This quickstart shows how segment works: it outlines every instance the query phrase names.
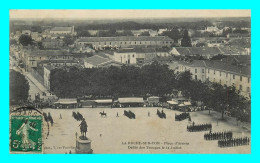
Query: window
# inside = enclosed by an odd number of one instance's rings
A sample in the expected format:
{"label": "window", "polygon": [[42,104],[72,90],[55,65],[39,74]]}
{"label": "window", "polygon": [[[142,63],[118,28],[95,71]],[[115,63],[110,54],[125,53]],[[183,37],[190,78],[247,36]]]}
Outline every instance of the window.
{"label": "window", "polygon": [[141,40],[140,43],[141,45]]}
{"label": "window", "polygon": [[134,57],[134,53],[132,56]]}
{"label": "window", "polygon": [[208,73],[210,73],[210,70],[208,68]]}
{"label": "window", "polygon": [[226,73],[226,77],[228,77],[228,73]]}
{"label": "window", "polygon": [[106,42],[103,44],[106,45]]}
{"label": "window", "polygon": [[235,75],[233,75],[233,79],[235,79]]}
{"label": "window", "polygon": [[250,92],[250,88],[248,86],[247,88],[247,92]]}
{"label": "window", "polygon": [[195,69],[195,73],[197,73],[197,69]]}
{"label": "window", "polygon": [[204,73],[204,69],[202,69],[202,73]]}
{"label": "window", "polygon": [[215,69],[214,71],[214,76],[215,74]]}
{"label": "window", "polygon": [[197,75],[195,75],[195,80],[197,80]]}
{"label": "window", "polygon": [[135,43],[136,45],[136,42]]}
{"label": "window", "polygon": [[248,84],[250,82],[250,78],[248,76]]}
{"label": "window", "polygon": [[110,44],[111,46],[111,41]]}
{"label": "window", "polygon": [[240,91],[242,91],[242,85],[240,85],[239,88]]}
{"label": "window", "polygon": [[242,76],[240,76],[240,81],[242,81]]}
{"label": "window", "polygon": [[127,42],[124,43],[127,44]]}
{"label": "window", "polygon": [[220,71],[220,75],[221,77],[221,73]]}

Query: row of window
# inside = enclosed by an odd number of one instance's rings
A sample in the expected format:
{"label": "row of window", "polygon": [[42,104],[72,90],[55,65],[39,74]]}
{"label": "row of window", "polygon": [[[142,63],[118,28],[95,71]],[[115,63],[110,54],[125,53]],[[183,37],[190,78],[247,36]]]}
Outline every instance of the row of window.
{"label": "row of window", "polygon": [[[69,59],[73,57],[68,56],[64,56],[61,58],[65,59]],[[46,58],[44,57],[39,57],[39,60],[46,60]],[[37,59],[35,57],[31,57],[28,59],[32,60]],[[48,58],[47,56],[47,59],[51,59],[53,58],[49,56]],[[58,59],[60,57],[56,56],[55,59]]]}
{"label": "row of window", "polygon": [[[243,87],[240,83],[239,88],[240,89],[238,90],[243,91]],[[250,87],[247,87],[246,89],[246,93],[247,91],[249,93],[250,91]],[[222,83],[221,78],[219,82],[221,85]],[[229,83],[226,81],[225,85],[226,85]],[[232,82],[232,86],[235,86],[234,82],[233,84]],[[216,82],[214,77],[213,82]],[[195,80],[197,78],[196,74],[195,76]]]}
{"label": "row of window", "polygon": [[[118,43],[116,42],[104,42],[103,41],[104,45],[110,45]],[[132,44],[132,42],[120,42],[121,46],[123,44]],[[160,43],[165,44],[170,44],[168,43],[172,44],[172,43],[170,40],[169,42],[167,41],[164,42],[164,41]],[[143,44],[142,41],[138,42],[135,41],[134,43],[135,45],[139,44]],[[94,44],[92,43],[80,43],[82,42],[79,43],[80,45],[84,44],[85,45],[90,44]],[[155,41],[150,41],[150,45],[151,44],[155,42],[156,44],[159,42]],[[149,43],[148,41],[145,41],[144,44]],[[98,42],[99,45],[103,42]],[[97,42],[96,42],[93,43],[97,43]]]}
{"label": "row of window", "polygon": [[[236,76],[236,74],[235,76],[233,73],[232,77],[235,81]],[[220,70],[219,74],[220,78],[222,76],[222,72]],[[241,75],[240,77],[240,81],[242,81],[243,77]],[[248,77],[247,81],[248,79],[248,83],[250,83],[250,78]],[[214,76],[216,74],[216,70],[212,70],[214,71]],[[198,73],[197,69],[195,69],[195,73]],[[202,69],[202,73],[205,73],[204,69]],[[208,74],[210,74],[210,69],[208,69]],[[226,77],[228,77],[228,73],[226,73]],[[186,71],[186,66],[185,69]]]}

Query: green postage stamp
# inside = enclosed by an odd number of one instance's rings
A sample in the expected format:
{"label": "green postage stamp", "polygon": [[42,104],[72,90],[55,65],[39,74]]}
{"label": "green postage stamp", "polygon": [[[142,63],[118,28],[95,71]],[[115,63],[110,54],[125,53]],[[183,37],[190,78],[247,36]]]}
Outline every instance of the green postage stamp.
{"label": "green postage stamp", "polygon": [[26,153],[42,153],[42,116],[36,115],[38,116],[18,115],[11,115],[11,126],[10,130],[11,134],[10,151],[12,153],[17,153],[21,152]]}

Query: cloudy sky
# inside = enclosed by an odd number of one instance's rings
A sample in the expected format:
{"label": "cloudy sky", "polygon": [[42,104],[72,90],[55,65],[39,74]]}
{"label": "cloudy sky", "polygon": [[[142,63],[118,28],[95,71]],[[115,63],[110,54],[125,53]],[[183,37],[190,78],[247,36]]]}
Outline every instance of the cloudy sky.
{"label": "cloudy sky", "polygon": [[58,18],[81,19],[108,19],[115,18],[113,19],[134,18],[163,18],[186,17],[251,17],[251,10],[10,10],[10,18]]}

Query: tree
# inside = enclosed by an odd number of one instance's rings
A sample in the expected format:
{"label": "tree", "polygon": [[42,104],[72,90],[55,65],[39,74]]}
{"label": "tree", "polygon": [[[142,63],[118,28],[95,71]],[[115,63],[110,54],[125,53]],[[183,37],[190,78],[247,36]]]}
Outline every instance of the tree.
{"label": "tree", "polygon": [[147,31],[145,31],[141,33],[140,36],[150,36],[150,33]]}
{"label": "tree", "polygon": [[22,34],[19,39],[19,43],[23,45],[24,46],[33,45],[33,41],[31,37],[32,36]]}
{"label": "tree", "polygon": [[29,84],[27,80],[24,75],[23,75],[19,72],[12,70],[10,70],[10,103],[11,105],[16,104],[21,104],[27,101],[28,100],[29,92]]}
{"label": "tree", "polygon": [[91,34],[87,31],[89,30],[81,30],[77,32],[77,36],[80,37],[91,37]]}
{"label": "tree", "polygon": [[70,35],[66,35],[63,39],[65,45],[68,45],[66,46],[73,44],[74,42],[74,38]]}
{"label": "tree", "polygon": [[184,47],[192,47],[191,42],[191,40],[188,33],[188,30],[184,30],[183,38],[182,38],[181,42],[181,46]]}
{"label": "tree", "polygon": [[161,34],[164,36],[167,36],[174,40],[174,41],[176,44],[181,37],[181,35],[178,29],[176,28],[175,28],[170,31],[165,31]]}

